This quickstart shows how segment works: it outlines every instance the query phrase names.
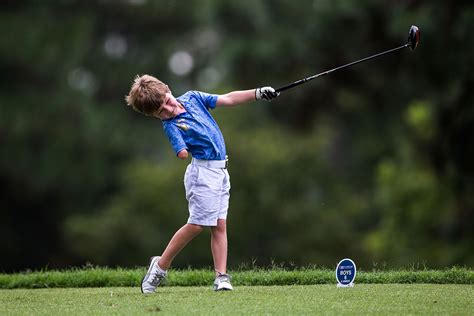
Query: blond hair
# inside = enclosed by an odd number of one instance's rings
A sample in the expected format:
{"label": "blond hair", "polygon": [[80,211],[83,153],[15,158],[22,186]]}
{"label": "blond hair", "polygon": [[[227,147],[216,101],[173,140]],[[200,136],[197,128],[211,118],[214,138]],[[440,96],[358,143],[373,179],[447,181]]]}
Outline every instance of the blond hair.
{"label": "blond hair", "polygon": [[152,76],[146,74],[141,76],[137,75],[131,87],[129,94],[125,98],[127,105],[132,107],[136,111],[147,115],[151,115],[156,112],[164,101],[166,93],[171,92],[168,86],[158,79]]}

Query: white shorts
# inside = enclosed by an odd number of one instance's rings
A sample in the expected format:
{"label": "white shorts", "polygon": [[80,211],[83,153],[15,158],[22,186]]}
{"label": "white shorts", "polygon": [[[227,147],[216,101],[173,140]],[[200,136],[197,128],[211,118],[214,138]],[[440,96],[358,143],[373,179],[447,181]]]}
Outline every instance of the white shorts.
{"label": "white shorts", "polygon": [[225,166],[225,161],[212,161],[200,160],[193,158],[191,164],[188,165],[184,178],[184,182],[186,193],[186,198],[188,201],[189,215],[188,223],[203,226],[217,226],[217,219],[226,219],[229,205],[230,191],[230,179],[229,174]]}

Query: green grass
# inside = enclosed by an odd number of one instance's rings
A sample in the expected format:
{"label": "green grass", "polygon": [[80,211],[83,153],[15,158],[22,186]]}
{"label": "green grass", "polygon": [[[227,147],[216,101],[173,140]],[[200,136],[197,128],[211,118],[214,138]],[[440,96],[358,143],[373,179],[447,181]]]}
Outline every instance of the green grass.
{"label": "green grass", "polygon": [[336,288],[335,271],[327,269],[303,268],[291,270],[275,267],[267,269],[257,269],[232,271],[235,292],[215,292],[210,288],[214,277],[211,270],[170,270],[168,286],[158,288],[157,294],[145,295],[140,293],[139,284],[146,268],[128,269],[115,269],[92,267],[59,271],[42,271],[11,274],[0,274],[0,315],[48,315],[81,314],[92,315],[113,313],[127,315],[157,313],[171,315],[245,314],[249,315],[274,314],[282,315],[297,314],[369,314],[472,314],[472,302],[474,298],[474,271],[466,268],[453,268],[442,270],[424,270],[358,271],[355,288]]}
{"label": "green grass", "polygon": [[[42,271],[11,274],[0,274],[0,289],[29,288],[112,287],[138,287],[146,268],[128,269],[115,269],[90,267],[88,268],[74,269],[59,271]],[[272,268],[270,269],[261,269],[230,271],[233,277],[233,284],[240,286],[245,285],[253,286],[260,285],[300,285],[335,284],[335,271],[327,269],[304,268],[293,270],[286,270],[282,268]],[[401,270],[379,271],[357,271],[356,284],[393,283],[411,284],[416,283],[453,284],[474,284],[474,270],[461,268],[451,268],[443,270]],[[168,286],[207,286],[213,282],[214,275],[211,269],[205,270],[170,270]]]}
{"label": "green grass", "polygon": [[338,288],[334,285],[254,286],[237,286],[234,292],[213,292],[210,286],[202,287],[167,287],[159,288],[156,294],[148,295],[140,294],[138,288],[80,288],[58,289],[26,289],[0,290],[0,315],[82,315],[116,314],[131,315],[157,313],[161,315],[260,315],[265,314],[278,315],[343,314],[424,314],[440,314],[473,315],[472,302],[474,295],[474,285],[436,284],[356,284],[354,288]]}

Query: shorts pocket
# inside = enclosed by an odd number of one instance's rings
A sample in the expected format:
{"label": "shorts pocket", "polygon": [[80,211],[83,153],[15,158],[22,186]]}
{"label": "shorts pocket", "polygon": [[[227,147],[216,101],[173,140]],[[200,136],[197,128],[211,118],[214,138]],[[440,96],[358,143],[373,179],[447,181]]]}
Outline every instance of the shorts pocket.
{"label": "shorts pocket", "polygon": [[202,189],[217,190],[221,190],[225,176],[225,174],[222,169],[215,169],[203,167],[198,167],[199,171],[197,176],[197,180],[196,185]]}
{"label": "shorts pocket", "polygon": [[184,177],[184,183],[186,195],[186,198],[189,199],[189,194],[190,196],[193,187],[197,181],[197,180],[199,173],[199,169],[195,165],[189,164],[186,170]]}

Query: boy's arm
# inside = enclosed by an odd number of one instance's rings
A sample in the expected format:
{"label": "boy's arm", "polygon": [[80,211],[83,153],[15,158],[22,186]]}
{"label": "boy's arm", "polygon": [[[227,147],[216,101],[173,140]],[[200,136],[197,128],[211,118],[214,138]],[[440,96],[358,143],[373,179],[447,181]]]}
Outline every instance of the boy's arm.
{"label": "boy's arm", "polygon": [[174,124],[170,123],[163,123],[163,127],[166,135],[168,136],[170,143],[173,148],[173,150],[177,153],[177,157],[184,160],[188,157],[188,154],[187,147],[182,137],[177,128]]}
{"label": "boy's arm", "polygon": [[264,99],[268,101],[278,96],[280,92],[276,92],[272,87],[264,87],[262,88],[253,89],[247,90],[235,91],[227,93],[228,94],[219,95],[216,102],[216,106],[232,106],[246,103],[257,100]]}

